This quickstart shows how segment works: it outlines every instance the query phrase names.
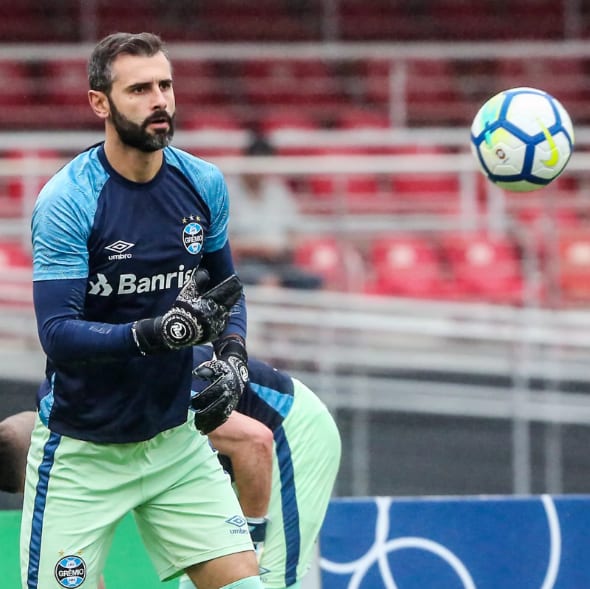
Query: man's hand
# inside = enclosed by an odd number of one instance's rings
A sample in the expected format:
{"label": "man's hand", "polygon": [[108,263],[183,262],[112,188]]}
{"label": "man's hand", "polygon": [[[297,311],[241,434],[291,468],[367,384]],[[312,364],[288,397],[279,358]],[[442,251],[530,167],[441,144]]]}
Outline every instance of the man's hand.
{"label": "man's hand", "polygon": [[237,276],[232,275],[208,291],[203,292],[209,280],[209,276],[206,270],[198,269],[180,292],[171,309],[161,316],[137,321],[132,325],[132,332],[139,351],[144,355],[191,346],[212,341],[222,333],[228,322],[230,309],[239,299],[242,293],[242,286]]}
{"label": "man's hand", "polygon": [[200,432],[206,435],[224,423],[235,408],[249,380],[247,364],[247,353],[242,339],[236,336],[230,336],[215,344],[216,359],[208,361],[199,365],[193,372],[196,377],[212,383],[192,398],[191,405],[195,412],[195,425]]}

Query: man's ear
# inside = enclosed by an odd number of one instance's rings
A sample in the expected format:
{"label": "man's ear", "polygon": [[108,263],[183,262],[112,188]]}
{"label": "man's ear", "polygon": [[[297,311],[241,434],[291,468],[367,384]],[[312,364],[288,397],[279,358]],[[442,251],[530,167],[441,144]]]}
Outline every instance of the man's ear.
{"label": "man's ear", "polygon": [[106,95],[104,92],[92,90],[88,90],[88,97],[90,105],[94,113],[101,119],[105,119],[109,116],[110,112],[110,108],[108,100]]}

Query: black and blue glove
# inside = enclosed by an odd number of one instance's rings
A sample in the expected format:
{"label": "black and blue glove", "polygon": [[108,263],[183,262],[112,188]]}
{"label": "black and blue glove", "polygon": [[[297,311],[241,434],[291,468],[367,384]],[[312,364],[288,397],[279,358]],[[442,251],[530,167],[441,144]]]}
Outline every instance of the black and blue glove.
{"label": "black and blue glove", "polygon": [[212,341],[220,335],[227,325],[230,309],[238,301],[242,294],[242,284],[236,275],[232,275],[208,291],[204,291],[209,279],[209,273],[204,269],[198,269],[180,292],[171,309],[161,316],[136,321],[132,327],[132,335],[141,354],[145,355],[182,348]]}
{"label": "black and blue glove", "polygon": [[194,396],[191,401],[191,405],[195,412],[195,426],[202,433],[206,435],[224,423],[235,408],[248,383],[249,379],[247,364],[248,357],[244,342],[241,337],[232,335],[214,343],[216,359],[204,362],[195,368],[193,372],[194,376],[200,379],[212,382],[208,386]]}

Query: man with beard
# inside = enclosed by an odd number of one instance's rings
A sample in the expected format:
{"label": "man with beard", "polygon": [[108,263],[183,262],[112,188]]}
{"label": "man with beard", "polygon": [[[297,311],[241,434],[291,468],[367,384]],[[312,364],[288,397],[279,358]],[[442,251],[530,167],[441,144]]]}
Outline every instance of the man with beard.
{"label": "man with beard", "polygon": [[[246,522],[232,488],[204,434],[226,421],[247,384],[246,313],[241,285],[236,277],[227,235],[228,196],[224,178],[216,167],[169,145],[174,131],[175,104],[170,61],[160,38],[151,34],[114,33],[98,43],[89,59],[89,102],[94,113],[105,122],[105,141],[76,156],[43,187],[35,206],[32,221],[34,303],[40,341],[47,357],[45,376],[37,395],[37,414],[27,461],[21,532],[21,567],[23,588],[97,586],[116,525],[132,510],[144,543],[162,580],[186,573],[200,589],[261,589],[256,559]],[[186,413],[191,400],[192,346],[212,341],[216,356],[198,368],[200,376],[212,382],[194,403],[194,420]]]}

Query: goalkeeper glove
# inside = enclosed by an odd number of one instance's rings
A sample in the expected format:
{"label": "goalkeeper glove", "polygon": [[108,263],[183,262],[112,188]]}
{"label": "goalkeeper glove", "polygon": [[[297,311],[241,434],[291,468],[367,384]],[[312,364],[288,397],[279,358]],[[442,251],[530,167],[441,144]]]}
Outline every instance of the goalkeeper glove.
{"label": "goalkeeper glove", "polygon": [[136,321],[132,326],[132,333],[137,347],[142,355],[177,349],[211,341],[220,335],[226,327],[231,307],[238,301],[242,293],[242,284],[234,274],[206,292],[202,292],[209,280],[208,271],[199,268],[181,290],[171,309],[161,316]]}
{"label": "goalkeeper glove", "polygon": [[229,336],[215,343],[216,359],[205,362],[196,367],[193,373],[195,377],[212,382],[204,389],[192,397],[191,405],[195,412],[195,426],[202,433],[206,435],[224,423],[235,408],[249,380],[247,364],[247,353],[243,340],[237,336]]}

